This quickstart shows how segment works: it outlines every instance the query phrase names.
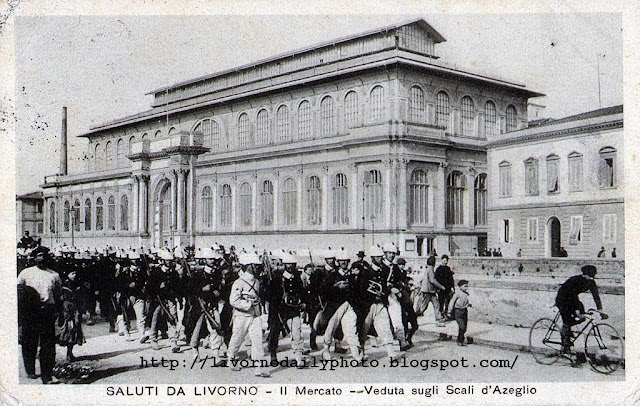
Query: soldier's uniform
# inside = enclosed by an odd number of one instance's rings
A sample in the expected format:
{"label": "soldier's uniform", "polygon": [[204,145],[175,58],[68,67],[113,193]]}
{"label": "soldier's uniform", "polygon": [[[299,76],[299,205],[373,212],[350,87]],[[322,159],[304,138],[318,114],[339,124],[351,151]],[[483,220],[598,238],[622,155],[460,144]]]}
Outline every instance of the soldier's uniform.
{"label": "soldier's uniform", "polygon": [[402,290],[404,290],[407,283],[406,275],[393,261],[396,251],[396,247],[391,244],[385,244],[383,250],[385,257],[382,262],[382,266],[388,274],[387,283],[390,289],[388,300],[388,309],[395,337],[400,341],[400,348],[404,351],[410,347],[406,340],[403,318],[403,310],[400,302],[402,294]]}

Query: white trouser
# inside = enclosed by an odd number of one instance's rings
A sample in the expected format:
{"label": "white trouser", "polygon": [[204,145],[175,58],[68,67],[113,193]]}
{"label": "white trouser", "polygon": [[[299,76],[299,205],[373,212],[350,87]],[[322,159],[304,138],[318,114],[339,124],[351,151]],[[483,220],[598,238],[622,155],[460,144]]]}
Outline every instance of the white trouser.
{"label": "white trouser", "polygon": [[[229,344],[228,355],[231,360],[237,358],[238,351],[247,333],[251,342],[251,360],[261,362],[264,358],[264,350],[262,342],[262,322],[260,317],[240,315],[234,315],[233,320],[232,335]],[[229,363],[230,367],[233,364]]]}
{"label": "white trouser", "polygon": [[335,312],[330,319],[326,328],[324,339],[324,343],[328,348],[332,343],[333,337],[339,325],[341,325],[345,341],[347,341],[353,357],[356,359],[360,359],[359,342],[357,332],[357,316],[353,308],[346,300]]}
{"label": "white trouser", "polygon": [[393,338],[389,318],[389,313],[387,307],[381,303],[373,303],[370,307],[369,311],[365,319],[362,327],[364,332],[367,332],[370,328],[371,324],[373,324],[377,333],[380,344],[384,346],[390,356],[395,353],[392,346]]}
{"label": "white trouser", "polygon": [[303,348],[303,338],[301,329],[302,327],[301,316],[296,316],[291,319],[291,325],[292,345],[292,349],[294,354],[302,352]]}
{"label": "white trouser", "polygon": [[404,326],[402,320],[402,308],[400,303],[397,297],[394,293],[390,293],[388,299],[388,310],[391,321],[391,324],[395,333],[396,339],[403,340],[405,339],[405,335]]}

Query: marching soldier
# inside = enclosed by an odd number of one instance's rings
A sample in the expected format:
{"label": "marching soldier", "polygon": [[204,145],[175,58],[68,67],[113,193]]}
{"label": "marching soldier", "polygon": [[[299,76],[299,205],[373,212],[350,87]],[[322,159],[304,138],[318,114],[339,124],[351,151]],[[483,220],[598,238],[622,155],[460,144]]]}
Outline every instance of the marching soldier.
{"label": "marching soldier", "polygon": [[116,272],[116,278],[118,289],[118,302],[119,312],[117,319],[119,335],[127,337],[127,341],[132,341],[129,330],[129,322],[127,313],[129,306],[133,307],[135,314],[141,343],[147,342],[149,336],[145,330],[146,315],[145,314],[145,303],[143,295],[143,289],[146,282],[146,273],[142,268],[142,263],[140,254],[135,252],[131,252],[127,255],[130,261],[128,265],[121,268]]}
{"label": "marching soldier", "polygon": [[382,264],[388,274],[387,283],[390,288],[390,292],[388,298],[388,309],[395,337],[400,341],[400,350],[405,351],[411,347],[406,340],[403,318],[403,309],[400,302],[403,290],[406,290],[408,282],[405,274],[394,261],[396,254],[396,247],[392,244],[385,244],[383,247],[384,257]]}
{"label": "marching soldier", "polygon": [[172,345],[172,352],[178,352],[179,348],[177,344],[178,335],[177,320],[177,314],[175,301],[175,294],[173,290],[176,286],[178,277],[174,270],[170,267],[170,261],[174,259],[171,252],[162,249],[159,254],[159,263],[150,267],[149,277],[146,286],[146,292],[150,305],[149,312],[152,318],[150,332],[150,337],[152,341],[152,347],[156,350],[160,349],[157,342],[159,325],[160,320],[163,319],[175,327],[175,334],[171,337]]}

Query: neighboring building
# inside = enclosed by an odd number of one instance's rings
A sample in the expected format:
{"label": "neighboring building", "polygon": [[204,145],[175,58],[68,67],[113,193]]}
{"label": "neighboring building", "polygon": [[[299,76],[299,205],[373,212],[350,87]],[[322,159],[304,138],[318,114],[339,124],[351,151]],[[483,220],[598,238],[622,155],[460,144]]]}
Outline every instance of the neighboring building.
{"label": "neighboring building", "polygon": [[25,231],[29,231],[30,235],[35,238],[43,235],[43,209],[44,201],[43,194],[41,191],[35,192],[16,196],[16,212],[17,216],[16,229],[17,240],[19,241],[24,234]]}
{"label": "neighboring building", "polygon": [[47,177],[44,182],[46,230],[51,244],[69,243],[73,229],[77,245],[115,244],[124,245],[210,245],[215,242],[242,247],[272,248],[282,246],[290,248],[343,247],[356,250],[375,242],[395,242],[406,256],[423,255],[434,246],[440,252],[471,253],[474,247],[487,245],[487,180],[486,143],[503,133],[526,128],[528,98],[542,96],[520,84],[465,71],[439,61],[435,48],[445,39],[421,18],[326,43],[240,67],[155,90],[151,110],[94,127],[86,135],[90,159],[86,174]]}
{"label": "neighboring building", "polygon": [[547,122],[537,126],[497,136],[488,146],[489,177],[493,180],[489,189],[489,247],[501,248],[505,256],[515,257],[520,248],[524,257],[558,257],[563,246],[570,258],[595,258],[602,246],[610,259],[614,246],[619,258],[624,258],[624,223],[623,106],[615,106]]}

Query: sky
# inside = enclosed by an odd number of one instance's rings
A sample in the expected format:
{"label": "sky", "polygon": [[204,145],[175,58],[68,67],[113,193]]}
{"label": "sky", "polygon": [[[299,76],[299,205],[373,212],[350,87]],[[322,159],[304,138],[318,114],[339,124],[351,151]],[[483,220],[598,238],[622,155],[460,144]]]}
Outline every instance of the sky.
{"label": "sky", "polygon": [[598,66],[600,71],[601,107],[623,104],[623,80],[622,17],[617,13],[555,14],[396,15],[322,16],[112,16],[20,16],[16,18],[15,35],[16,194],[37,190],[45,176],[59,172],[59,150],[62,106],[68,107],[69,173],[83,173],[86,169],[86,140],[77,136],[88,131],[91,126],[149,109],[151,100],[145,93],[163,86],[230,68],[328,40],[388,25],[421,16],[448,40],[437,47],[443,61],[466,68],[526,84],[527,88],[544,93],[547,97],[530,100],[546,106],[545,117],[559,118],[599,108],[598,89]]}

